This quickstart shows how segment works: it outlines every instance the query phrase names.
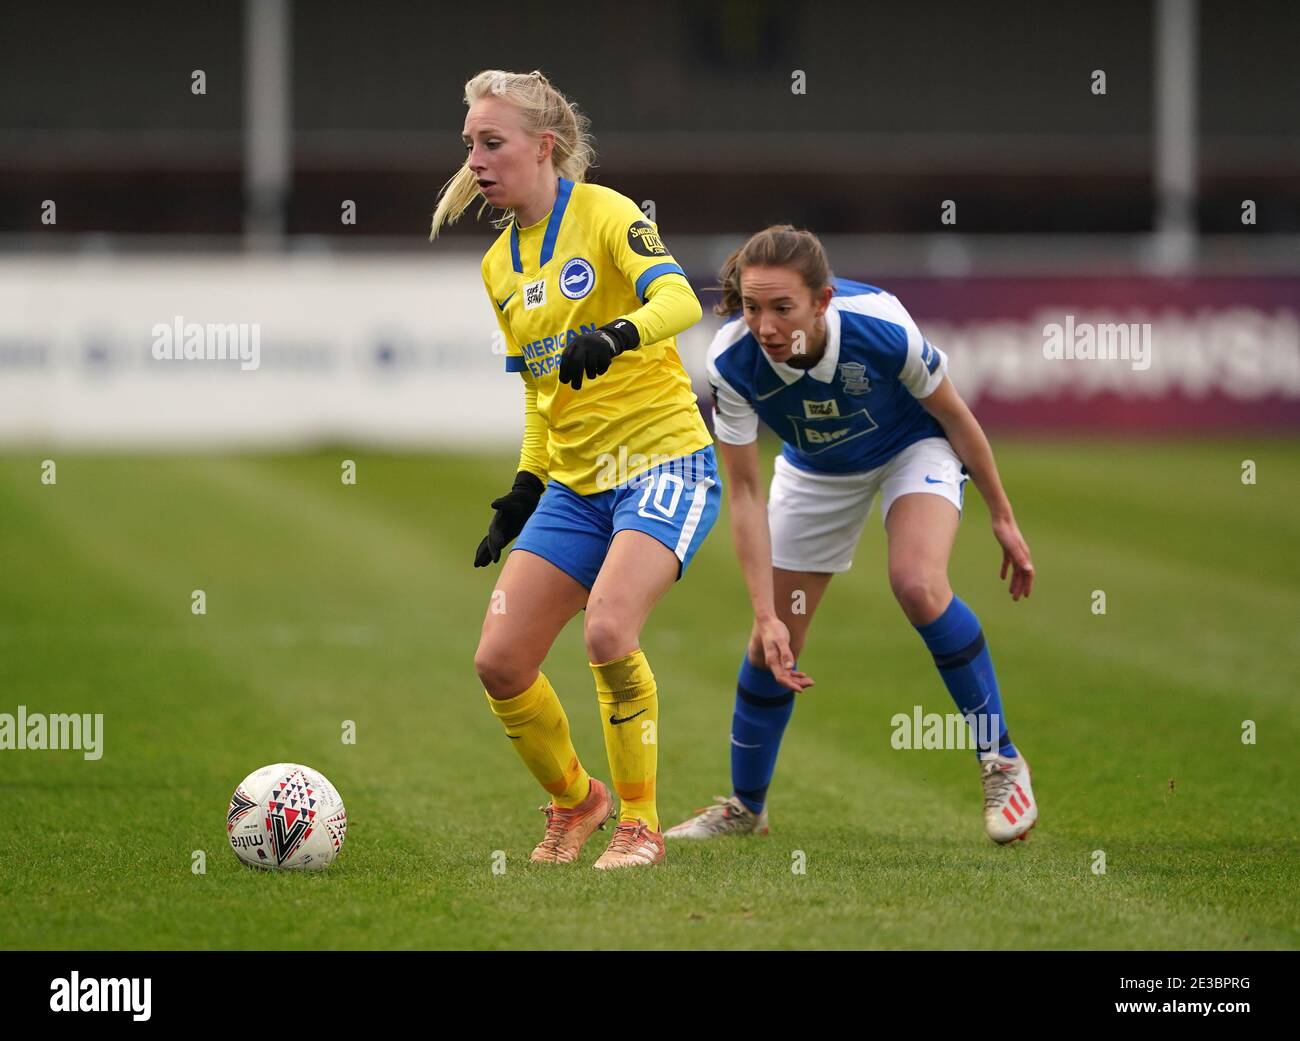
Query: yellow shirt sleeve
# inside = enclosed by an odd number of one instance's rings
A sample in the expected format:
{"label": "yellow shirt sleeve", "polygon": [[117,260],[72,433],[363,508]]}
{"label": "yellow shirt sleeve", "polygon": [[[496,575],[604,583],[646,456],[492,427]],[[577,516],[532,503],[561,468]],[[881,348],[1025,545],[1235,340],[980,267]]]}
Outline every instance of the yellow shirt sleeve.
{"label": "yellow shirt sleeve", "polygon": [[[525,367],[523,352],[515,340],[511,330],[505,319],[501,305],[495,297],[488,278],[485,259],[483,271],[483,283],[503,339],[506,372],[524,371]],[[494,353],[498,353],[494,346]]]}
{"label": "yellow shirt sleeve", "polygon": [[504,342],[506,371],[519,371],[524,382],[524,431],[519,460],[518,470],[526,470],[537,476],[544,482],[548,481],[549,459],[549,429],[545,418],[538,409],[538,394],[536,382],[524,363],[523,353],[517,344],[488,283],[485,268],[484,275],[484,284]]}
{"label": "yellow shirt sleeve", "polygon": [[654,344],[680,333],[700,320],[702,309],[682,269],[668,251],[659,234],[657,226],[646,219],[640,208],[631,200],[616,192],[605,190],[596,209],[599,235],[618,269],[632,285],[643,306],[624,317],[636,325],[643,346]]}
{"label": "yellow shirt sleeve", "polygon": [[521,448],[518,470],[532,472],[545,483],[548,479],[549,459],[549,430],[545,417],[540,414],[537,405],[538,392],[536,382],[528,371],[524,370],[523,374],[525,401],[524,418],[524,434]]}
{"label": "yellow shirt sleeve", "polygon": [[658,277],[647,289],[645,305],[625,317],[637,328],[642,346],[657,343],[684,331],[698,322],[703,315],[699,300],[683,274],[668,273]]}

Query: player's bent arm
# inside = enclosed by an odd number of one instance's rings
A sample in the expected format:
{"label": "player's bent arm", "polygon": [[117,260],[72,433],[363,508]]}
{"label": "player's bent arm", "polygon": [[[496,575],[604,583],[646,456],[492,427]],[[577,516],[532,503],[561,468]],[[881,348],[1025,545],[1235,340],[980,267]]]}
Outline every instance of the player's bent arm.
{"label": "player's bent arm", "polygon": [[702,314],[698,299],[682,275],[664,272],[645,288],[645,305],[627,315],[617,318],[592,332],[579,336],[567,345],[562,355],[558,376],[560,382],[570,384],[576,391],[581,389],[584,377],[593,379],[607,371],[613,359],[620,354],[673,336],[696,323]]}
{"label": "player's bent arm", "polygon": [[526,370],[523,374],[525,399],[524,416],[524,432],[519,461],[517,470],[531,472],[545,483],[548,478],[549,458],[548,449],[549,431],[545,417],[540,414],[537,405],[538,392],[535,381]]}
{"label": "player's bent arm", "polygon": [[1012,508],[1001,483],[991,447],[981,426],[955,388],[950,378],[945,377],[928,397],[919,399],[921,404],[941,425],[950,443],[985,501],[994,520],[1012,517]]}
{"label": "player's bent arm", "polygon": [[773,576],[770,537],[765,498],[760,475],[759,454],[756,440],[747,444],[732,444],[719,440],[717,444],[727,473],[726,485],[733,542],[753,607],[755,617],[761,624],[776,618],[773,596]]}
{"label": "player's bent arm", "polygon": [[536,383],[525,368],[522,372],[525,389],[525,429],[518,468],[511,489],[491,502],[491,508],[496,511],[476,552],[474,566],[481,567],[498,562],[503,549],[520,534],[528,519],[536,509],[543,494],[548,471],[548,431],[545,418],[538,413]]}
{"label": "player's bent arm", "polygon": [[507,371],[519,371],[524,383],[524,431],[517,471],[531,473],[544,483],[548,480],[549,456],[548,448],[549,432],[545,417],[541,415],[537,407],[538,398],[536,380],[528,369],[510,327],[498,306],[487,278],[485,258],[483,273],[485,290],[493,306],[493,312],[506,347]]}
{"label": "player's bent arm", "polygon": [[702,318],[702,309],[699,300],[685,277],[674,273],[667,273],[654,279],[646,289],[646,298],[642,307],[624,317],[637,328],[640,345],[653,344],[674,336],[694,326]]}
{"label": "player's bent arm", "polygon": [[946,375],[932,393],[919,399],[922,405],[942,426],[953,449],[964,465],[989,508],[994,534],[1003,550],[1001,577],[1005,578],[1009,567],[1012,573],[1009,591],[1014,601],[1031,594],[1035,573],[1029,548],[1018,527],[1008,498],[1001,483],[990,444],[980,425]]}
{"label": "player's bent arm", "polygon": [[620,343],[621,350],[626,350],[663,341],[695,325],[702,317],[702,308],[683,271],[672,256],[652,222],[647,221],[639,206],[627,197],[598,186],[591,186],[587,191],[593,204],[591,215],[597,236],[604,244],[609,260],[630,283],[642,306],[622,317],[634,326],[639,336],[636,344]]}

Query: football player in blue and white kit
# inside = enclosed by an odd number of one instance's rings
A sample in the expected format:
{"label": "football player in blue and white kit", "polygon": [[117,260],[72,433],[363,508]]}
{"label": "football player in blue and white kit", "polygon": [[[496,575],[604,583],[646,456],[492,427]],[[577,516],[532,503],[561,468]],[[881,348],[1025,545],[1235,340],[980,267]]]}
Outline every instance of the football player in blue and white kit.
{"label": "football player in blue and white kit", "polygon": [[[673,828],[665,837],[702,838],[767,831],[766,796],[795,696],[813,683],[795,664],[818,606],[834,574],[847,571],[873,502],[879,496],[888,541],[889,579],[895,597],[932,655],[946,688],[975,735],[983,787],[985,831],[998,844],[1025,837],[1039,817],[1028,765],[1008,736],[998,684],[979,620],[948,585],[947,566],[962,508],[965,481],[972,479],[988,505],[1013,600],[1030,594],[1035,572],[982,429],[946,375],[946,355],[926,340],[897,298],[882,289],[834,278],[817,236],[782,224],[759,232],[727,259],[721,274],[723,297],[716,313],[739,316],[721,327],[709,350],[708,369],[715,402],[715,434],[725,466],[733,537],[756,617],[739,672],[731,735],[732,794]],[[765,506],[759,475],[758,427],[760,419],[784,441]]]}

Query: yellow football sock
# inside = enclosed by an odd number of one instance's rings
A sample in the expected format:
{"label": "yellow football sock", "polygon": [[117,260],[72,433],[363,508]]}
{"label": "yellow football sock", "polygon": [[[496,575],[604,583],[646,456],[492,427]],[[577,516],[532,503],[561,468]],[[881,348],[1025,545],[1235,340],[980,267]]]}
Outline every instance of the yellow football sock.
{"label": "yellow football sock", "polygon": [[614,786],[621,799],[620,821],[643,820],[651,830],[659,831],[656,796],[658,701],[655,679],[642,651],[638,649],[627,656],[603,664],[591,663],[596,685],[605,740]]}
{"label": "yellow football sock", "polygon": [[511,698],[500,700],[487,696],[492,711],[501,721],[514,746],[528,768],[544,789],[551,794],[556,805],[567,808],[578,805],[588,796],[590,777],[581,765],[571,741],[568,721],[557,696],[544,674],[539,672],[537,679],[526,690]]}

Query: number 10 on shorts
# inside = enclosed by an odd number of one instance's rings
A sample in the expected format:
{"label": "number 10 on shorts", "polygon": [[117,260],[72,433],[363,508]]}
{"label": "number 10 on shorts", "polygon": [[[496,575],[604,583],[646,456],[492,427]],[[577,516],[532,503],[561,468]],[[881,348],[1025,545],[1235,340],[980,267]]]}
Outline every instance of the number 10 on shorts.
{"label": "number 10 on shorts", "polygon": [[669,471],[663,471],[647,480],[644,491],[638,504],[638,515],[650,519],[671,521],[680,502],[685,483],[681,476]]}

